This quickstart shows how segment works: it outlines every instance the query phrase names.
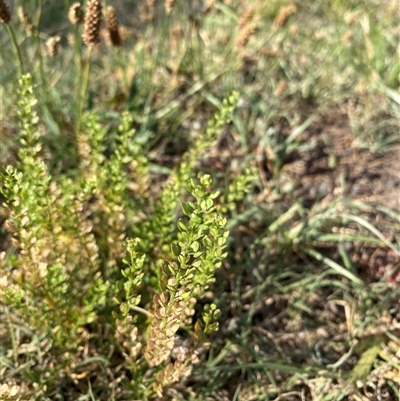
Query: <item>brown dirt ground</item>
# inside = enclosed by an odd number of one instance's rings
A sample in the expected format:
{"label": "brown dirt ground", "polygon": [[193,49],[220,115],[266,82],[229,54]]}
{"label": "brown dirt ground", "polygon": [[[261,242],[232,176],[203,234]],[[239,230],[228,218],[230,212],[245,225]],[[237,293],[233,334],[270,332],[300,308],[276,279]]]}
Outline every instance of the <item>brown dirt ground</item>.
{"label": "brown dirt ground", "polygon": [[[302,135],[303,141],[316,140],[317,144],[313,151],[303,154],[294,155],[293,160],[285,166],[286,172],[292,180],[296,182],[298,187],[294,196],[305,196],[310,200],[314,200],[320,186],[324,183],[326,192],[332,192],[337,195],[341,188],[341,179],[345,182],[345,195],[349,196],[355,200],[360,200],[369,204],[379,204],[400,212],[400,144],[396,144],[392,148],[381,153],[373,153],[364,147],[360,147],[360,141],[353,137],[348,105],[344,105],[331,108],[319,116]],[[329,165],[332,158],[336,159],[335,166]]]}

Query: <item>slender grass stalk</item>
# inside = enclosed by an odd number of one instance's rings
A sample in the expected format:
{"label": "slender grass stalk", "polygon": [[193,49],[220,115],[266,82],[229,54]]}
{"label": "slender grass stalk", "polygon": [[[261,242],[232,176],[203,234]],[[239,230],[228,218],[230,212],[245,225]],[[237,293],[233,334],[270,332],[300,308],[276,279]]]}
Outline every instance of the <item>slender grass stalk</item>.
{"label": "slender grass stalk", "polygon": [[94,45],[100,41],[100,31],[102,20],[102,5],[100,0],[91,0],[88,4],[84,24],[84,29],[82,37],[83,42],[87,45],[88,49],[87,56],[87,62],[81,79],[82,88],[78,105],[77,115],[76,138],[78,140],[80,133],[84,101],[88,86],[90,71],[90,60]]}
{"label": "slender grass stalk", "polygon": [[14,332],[12,324],[9,310],[7,306],[6,305],[5,310],[6,318],[11,340],[13,352],[13,359],[16,366],[18,365],[18,349]]}
{"label": "slender grass stalk", "polygon": [[[168,46],[169,33],[170,21],[168,17],[164,18],[163,18],[161,26],[161,32],[159,36],[158,47],[157,45],[156,54],[154,60],[154,65],[159,65],[161,62],[162,57],[165,51],[165,50]],[[152,27],[152,34],[154,34],[154,27]]]}
{"label": "slender grass stalk", "polygon": [[40,98],[42,105],[43,111],[49,118],[53,119],[51,111],[49,107],[50,102],[51,94],[49,86],[49,81],[45,75],[43,57],[40,40],[40,33],[41,25],[43,10],[43,0],[38,0],[37,4],[36,23],[33,32],[33,38],[36,48],[35,56],[38,62],[40,81],[40,85],[38,85],[38,89],[41,93],[40,94]]}
{"label": "slender grass stalk", "polygon": [[47,86],[46,84],[47,82],[44,75],[43,64],[43,59],[40,46],[40,29],[43,11],[43,0],[38,0],[38,2],[37,9],[38,7],[37,16],[37,20],[35,29],[34,34],[33,34],[36,45],[36,52],[39,63],[39,70],[42,87],[44,90],[45,94],[47,94]]}
{"label": "slender grass stalk", "polygon": [[23,64],[20,50],[15,36],[14,32],[12,28],[9,24],[5,24],[8,32],[11,39],[12,43],[17,59],[17,63],[19,68],[20,75],[21,77],[24,73],[24,68]]}
{"label": "slender grass stalk", "polygon": [[119,47],[116,50],[117,55],[118,63],[123,73],[123,78],[124,88],[125,86],[126,90],[129,90],[129,85],[127,72],[127,68],[125,68],[126,63],[125,63],[124,59],[124,55]]}
{"label": "slender grass stalk", "polygon": [[83,111],[83,107],[86,94],[88,86],[90,73],[90,61],[93,48],[92,44],[88,48],[87,60],[85,68],[83,72],[82,78],[81,83],[82,81],[82,88],[78,104],[77,116],[76,133],[78,136],[81,126]]}
{"label": "slender grass stalk", "polygon": [[81,51],[82,45],[82,41],[81,37],[79,33],[79,27],[80,26],[76,25],[74,31],[75,48],[74,51],[75,55],[76,73],[78,88],[79,86],[79,82],[82,72],[82,55]]}
{"label": "slender grass stalk", "polygon": [[[74,49],[75,69],[76,67],[75,76],[76,86],[80,87],[81,72],[82,60],[82,55],[81,51],[82,47],[82,40],[81,36],[79,32],[79,27],[84,21],[84,13],[80,3],[76,2],[69,7],[67,1],[65,1],[65,8],[69,8],[68,14],[68,18],[74,29]],[[79,97],[78,100],[79,103]]]}

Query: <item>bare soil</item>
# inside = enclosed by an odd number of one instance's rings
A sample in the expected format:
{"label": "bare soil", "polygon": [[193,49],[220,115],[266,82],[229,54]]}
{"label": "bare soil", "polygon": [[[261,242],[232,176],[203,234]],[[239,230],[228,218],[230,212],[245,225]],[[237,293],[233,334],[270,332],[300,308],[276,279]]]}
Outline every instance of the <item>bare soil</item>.
{"label": "bare soil", "polygon": [[[320,193],[319,189],[323,184],[325,193],[342,194],[369,204],[379,204],[400,212],[400,143],[396,144],[382,152],[371,152],[362,140],[354,137],[349,116],[349,105],[345,104],[330,109],[320,115],[302,135],[304,141],[316,141],[316,145],[313,151],[302,154],[294,155],[293,160],[285,166],[286,172],[298,185],[295,196],[306,196],[311,202]],[[341,184],[345,182],[345,189]]]}

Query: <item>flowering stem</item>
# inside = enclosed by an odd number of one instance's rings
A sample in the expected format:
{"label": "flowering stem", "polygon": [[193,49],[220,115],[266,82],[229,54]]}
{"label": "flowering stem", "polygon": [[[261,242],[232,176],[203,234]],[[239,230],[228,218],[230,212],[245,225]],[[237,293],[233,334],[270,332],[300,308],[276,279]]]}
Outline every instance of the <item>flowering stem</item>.
{"label": "flowering stem", "polygon": [[39,70],[41,82],[44,89],[45,96],[46,95],[48,95],[47,86],[47,82],[45,78],[43,66],[43,58],[40,45],[40,29],[43,11],[43,0],[39,0],[38,3],[37,8],[38,6],[37,20],[36,27],[33,35],[35,40],[36,46],[36,50],[39,63]]}
{"label": "flowering stem", "polygon": [[77,135],[79,135],[79,130],[80,132],[83,110],[83,106],[88,86],[90,71],[90,61],[93,47],[91,44],[88,48],[87,60],[85,68],[82,79],[82,90],[80,96],[78,107],[77,118],[77,123],[76,127]]}

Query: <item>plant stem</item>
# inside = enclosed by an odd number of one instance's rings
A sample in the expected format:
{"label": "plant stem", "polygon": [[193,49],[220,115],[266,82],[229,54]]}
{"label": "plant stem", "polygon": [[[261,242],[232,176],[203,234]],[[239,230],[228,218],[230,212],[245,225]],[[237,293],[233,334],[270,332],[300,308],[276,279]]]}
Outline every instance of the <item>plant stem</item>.
{"label": "plant stem", "polygon": [[46,114],[51,115],[49,108],[49,100],[51,96],[50,90],[48,86],[48,80],[46,80],[44,71],[44,67],[42,51],[40,41],[40,30],[42,18],[43,10],[43,0],[38,0],[37,7],[36,19],[37,19],[35,28],[33,33],[33,37],[36,47],[36,54],[39,65],[39,71],[41,86],[40,84],[41,96],[41,101],[43,98],[43,109]]}
{"label": "plant stem", "polygon": [[5,24],[9,34],[17,57],[19,69],[20,71],[20,75],[21,77],[24,73],[24,71],[22,59],[20,51],[14,32],[12,28],[9,24]]}
{"label": "plant stem", "polygon": [[43,0],[38,0],[38,12],[36,28],[37,33],[41,32],[40,31],[40,27],[42,18],[43,10]]}
{"label": "plant stem", "polygon": [[116,50],[119,67],[121,68],[123,75],[123,84],[127,91],[128,90],[129,92],[129,86],[127,73],[127,69],[124,62],[123,55],[120,48],[117,48]]}
{"label": "plant stem", "polygon": [[[75,55],[76,73],[77,81],[76,79],[77,85],[79,87],[81,75],[82,57],[81,49],[82,49],[81,37],[79,34],[79,27],[77,24],[74,28],[75,47],[74,51]],[[78,101],[79,103],[79,98]]]}
{"label": "plant stem", "polygon": [[149,318],[153,318],[153,314],[146,310],[137,306],[132,306],[131,304],[130,309],[131,309],[141,313],[149,317]]}
{"label": "plant stem", "polygon": [[36,43],[37,49],[36,49],[38,57],[39,63],[39,69],[43,90],[44,88],[45,94],[47,94],[46,81],[44,76],[43,65],[43,59],[40,47],[40,27],[42,18],[43,8],[43,0],[39,0],[38,3],[37,21],[34,33],[34,38]]}
{"label": "plant stem", "polygon": [[90,61],[93,47],[91,44],[88,49],[87,60],[85,68],[82,79],[82,90],[80,96],[78,107],[77,115],[77,119],[76,130],[77,138],[78,140],[79,130],[80,132],[83,110],[83,106],[88,86],[90,71]]}
{"label": "plant stem", "polygon": [[13,326],[12,324],[9,310],[7,306],[5,306],[5,310],[6,318],[11,340],[13,352],[13,359],[16,366],[17,366],[18,362],[18,351],[16,339],[14,333]]}

